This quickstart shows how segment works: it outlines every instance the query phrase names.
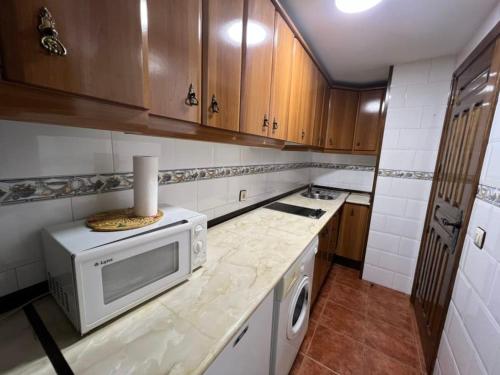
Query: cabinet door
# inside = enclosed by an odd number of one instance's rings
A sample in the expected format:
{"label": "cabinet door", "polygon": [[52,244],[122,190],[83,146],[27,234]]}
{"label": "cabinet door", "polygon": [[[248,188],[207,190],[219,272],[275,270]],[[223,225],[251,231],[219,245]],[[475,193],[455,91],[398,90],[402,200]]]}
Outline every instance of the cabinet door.
{"label": "cabinet door", "polygon": [[368,153],[377,154],[381,128],[382,126],[380,117],[383,99],[386,90],[381,89],[377,90],[364,91],[360,93],[359,107],[356,124],[354,139],[354,151],[361,151],[364,153]]}
{"label": "cabinet door", "polygon": [[306,53],[298,39],[294,38],[293,47],[292,72],[291,77],[291,89],[289,109],[289,115],[287,137],[288,141],[297,143],[301,143],[303,138],[302,135],[301,111],[302,93],[302,86],[303,82],[302,78],[304,70],[305,59]]}
{"label": "cabinet door", "polygon": [[243,65],[241,106],[240,131],[256,135],[267,136],[271,125],[269,110],[270,100],[273,47],[274,25],[275,9],[270,0],[248,0],[248,16],[244,23],[246,31],[243,35],[246,35],[244,50],[245,59]]}
{"label": "cabinet door", "polygon": [[[115,0],[47,0],[43,1],[35,0],[27,1],[7,0],[2,2],[2,10],[0,14],[0,35],[2,48],[3,78],[7,80],[130,105],[143,108],[148,107],[147,70],[146,53],[143,41],[148,29],[141,29],[141,0],[122,1],[118,7]],[[59,46],[53,50],[52,54],[42,46],[42,36],[39,27],[43,21],[48,33],[50,25],[57,30],[60,43],[49,37],[44,38],[45,46]],[[42,7],[47,9],[48,13],[43,14]],[[64,54],[63,45],[66,50],[65,56],[58,53]],[[142,14],[145,20],[148,14]]]}
{"label": "cabinet door", "polygon": [[325,80],[319,70],[316,70],[316,74],[318,83],[317,88],[317,93],[315,97],[315,101],[314,106],[315,112],[313,132],[313,136],[312,145],[317,146],[322,146],[324,142],[325,132],[326,130],[324,122],[324,115],[325,99],[327,95],[327,84]]}
{"label": "cabinet door", "polygon": [[329,260],[332,261],[336,252],[337,248],[339,235],[340,221],[340,214],[338,213],[334,215],[330,221],[330,231],[329,256]]}
{"label": "cabinet door", "polygon": [[314,104],[317,91],[316,68],[312,60],[308,54],[304,51],[304,68],[302,76],[302,87],[301,91],[300,116],[301,131],[300,136],[300,143],[308,145],[312,144],[315,114]]}
{"label": "cabinet door", "polygon": [[193,122],[201,123],[201,4],[201,0],[148,0],[148,29],[151,106],[151,113],[157,115]]}
{"label": "cabinet door", "polygon": [[358,92],[347,90],[334,89],[330,91],[330,110],[326,143],[326,148],[331,149],[345,151],[351,151],[353,143],[358,104]]}
{"label": "cabinet door", "polygon": [[205,372],[204,375],[231,375],[235,374],[244,375],[260,375],[269,373],[270,365],[272,321],[274,294],[272,291],[258,307],[248,320],[225,347],[215,360]]}
{"label": "cabinet door", "polygon": [[204,125],[235,131],[239,130],[241,71],[242,41],[243,0],[203,0],[203,70],[202,121]]}
{"label": "cabinet door", "polygon": [[331,264],[328,259],[328,255],[330,243],[331,233],[330,226],[331,222],[329,221],[318,234],[319,240],[318,251],[315,257],[315,261],[313,278],[312,293],[312,301],[314,302],[316,299],[327,275],[329,271]]}
{"label": "cabinet door", "polygon": [[339,239],[336,254],[343,257],[357,261],[361,261],[365,244],[369,206],[346,203],[343,208],[340,229]]}
{"label": "cabinet door", "polygon": [[286,139],[287,135],[291,86],[292,66],[293,56],[294,34],[280,14],[276,11],[275,20],[275,25],[272,78],[270,110],[271,129],[269,136],[279,139]]}

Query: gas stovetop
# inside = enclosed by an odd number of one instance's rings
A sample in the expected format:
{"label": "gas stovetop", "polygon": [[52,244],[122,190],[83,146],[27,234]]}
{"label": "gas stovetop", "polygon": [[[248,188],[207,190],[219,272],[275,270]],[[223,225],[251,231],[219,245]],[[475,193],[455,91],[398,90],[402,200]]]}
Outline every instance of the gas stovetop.
{"label": "gas stovetop", "polygon": [[297,206],[278,202],[274,202],[264,207],[265,208],[278,211],[296,215],[311,218],[317,219],[321,218],[326,211],[319,209],[312,209],[305,207]]}

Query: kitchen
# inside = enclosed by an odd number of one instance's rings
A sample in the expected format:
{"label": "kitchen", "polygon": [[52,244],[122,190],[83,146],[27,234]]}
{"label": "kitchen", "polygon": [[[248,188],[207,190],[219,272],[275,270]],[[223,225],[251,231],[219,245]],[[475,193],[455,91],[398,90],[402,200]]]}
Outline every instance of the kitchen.
{"label": "kitchen", "polygon": [[85,0],[34,2],[5,0],[0,15],[0,157],[0,309],[0,373],[297,374],[499,374],[500,320],[500,173],[500,115],[496,112],[500,63],[500,4],[494,0],[467,1],[321,0],[127,0],[123,2]]}

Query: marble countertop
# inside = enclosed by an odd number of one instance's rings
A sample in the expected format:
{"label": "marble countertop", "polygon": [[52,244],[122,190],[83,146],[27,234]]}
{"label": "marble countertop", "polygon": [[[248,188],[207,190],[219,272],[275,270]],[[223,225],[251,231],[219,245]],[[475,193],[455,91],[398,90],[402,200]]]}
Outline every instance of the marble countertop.
{"label": "marble countertop", "polygon": [[350,203],[364,205],[370,206],[370,194],[366,193],[350,193],[348,198],[346,200],[347,203]]}
{"label": "marble countertop", "polygon": [[[138,373],[157,374],[201,374],[211,363],[300,255],[303,250],[346,200],[348,193],[342,193],[337,199],[330,201],[311,200],[296,193],[278,201],[290,204],[325,210],[326,214],[319,219],[307,218],[262,208],[257,209],[216,226],[208,230],[208,262],[200,269],[194,272],[190,280],[159,296],[81,338],[52,299],[47,297],[33,304],[74,372],[80,374]],[[39,373],[53,373],[53,367],[39,359],[34,363],[24,365],[22,373],[29,373],[31,369]]]}

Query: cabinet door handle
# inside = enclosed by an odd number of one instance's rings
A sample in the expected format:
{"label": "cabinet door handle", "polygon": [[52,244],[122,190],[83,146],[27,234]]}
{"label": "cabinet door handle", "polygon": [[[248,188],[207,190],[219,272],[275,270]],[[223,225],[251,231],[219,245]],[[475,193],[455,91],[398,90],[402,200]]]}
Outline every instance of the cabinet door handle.
{"label": "cabinet door handle", "polygon": [[329,138],[329,145],[333,145],[333,143],[332,138]]}
{"label": "cabinet door handle", "polygon": [[269,128],[269,121],[267,115],[267,114],[264,115],[263,124],[263,128]]}
{"label": "cabinet door handle", "polygon": [[234,347],[240,342],[243,337],[247,332],[249,328],[249,326],[246,326],[243,330],[238,336],[235,341],[234,340],[233,347]]}
{"label": "cabinet door handle", "polygon": [[305,136],[305,131],[303,130],[301,134],[302,140]]}
{"label": "cabinet door handle", "polygon": [[359,146],[360,146],[360,142],[357,142],[356,145]]}
{"label": "cabinet door handle", "polygon": [[218,102],[215,95],[213,95],[211,101],[211,103],[210,108],[213,113],[218,113],[219,111],[219,107]]}
{"label": "cabinet door handle", "polygon": [[273,131],[278,129],[278,123],[274,117],[272,127]]}
{"label": "cabinet door handle", "polygon": [[47,7],[42,7],[39,14],[40,24],[39,23],[38,28],[40,35],[40,42],[43,48],[47,50],[51,55],[63,56],[67,56],[67,49],[61,41],[58,36],[59,35],[55,27],[55,20],[50,12]]}
{"label": "cabinet door handle", "polygon": [[199,100],[197,99],[195,91],[193,87],[192,82],[189,86],[188,93],[185,102],[186,105],[191,106],[196,106],[199,104]]}

